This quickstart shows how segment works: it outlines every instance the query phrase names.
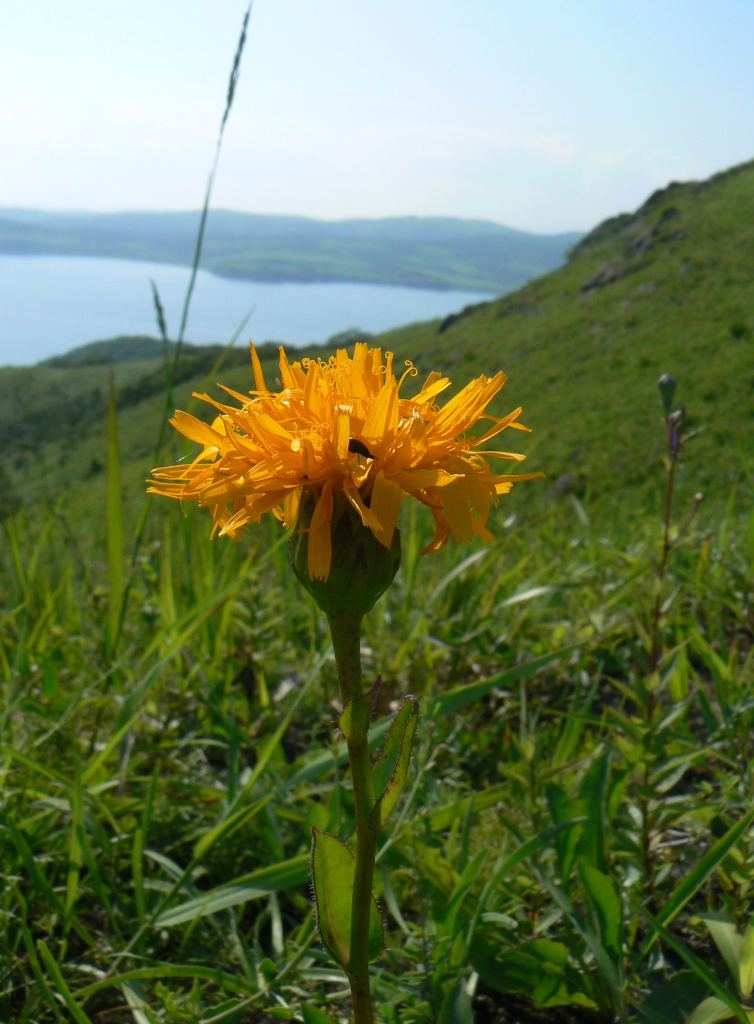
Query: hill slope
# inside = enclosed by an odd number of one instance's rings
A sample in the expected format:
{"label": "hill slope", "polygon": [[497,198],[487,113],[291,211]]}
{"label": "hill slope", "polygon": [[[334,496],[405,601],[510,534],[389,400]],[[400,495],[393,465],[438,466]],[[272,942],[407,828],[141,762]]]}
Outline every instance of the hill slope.
{"label": "hill slope", "polygon": [[[566,474],[590,511],[627,522],[649,503],[658,504],[664,436],[655,381],[663,371],[675,376],[694,431],[683,458],[679,502],[701,489],[710,510],[727,501],[733,488],[750,507],[750,484],[754,455],[754,162],[699,183],[674,184],[652,196],[637,212],[605,221],[576,247],[567,265],[503,299],[472,307],[446,319],[402,328],[374,340],[423,369],[442,368],[460,385],[470,374],[504,368],[510,377],[501,406],[524,405],[526,421],[536,432],[514,437],[517,446],[529,444],[530,468],[545,470],[549,481],[519,489],[510,502],[544,503],[555,482]],[[109,369],[101,366],[15,368],[0,371],[0,421],[4,436],[2,466],[20,497],[54,496],[68,487],[73,503],[90,503],[104,456],[102,420]],[[160,360],[116,364],[121,439],[127,479],[134,501],[141,501],[142,481],[153,460],[154,437],[165,414]],[[220,350],[187,348],[179,370],[175,404],[186,407],[193,389],[205,390],[218,378],[242,391],[251,386],[246,352],[232,352],[222,370],[214,366]],[[270,346],[262,355],[271,368],[275,353]],[[182,448],[173,440],[171,457]]]}
{"label": "hill slope", "polygon": [[[327,222],[300,217],[256,215],[223,210],[209,212],[201,266],[219,275],[267,281],[321,282],[332,281],[357,281],[428,288],[454,288],[498,293],[512,288],[561,264],[569,247],[581,237],[578,233],[537,235],[478,220],[412,217]],[[200,213],[58,213],[30,210],[0,209],[0,252],[26,255],[53,254],[115,257],[190,265],[192,260]]]}
{"label": "hill slope", "polygon": [[698,431],[687,447],[682,488],[705,491],[708,499],[726,499],[732,487],[750,488],[754,446],[754,166],[752,161],[700,183],[674,184],[652,195],[636,213],[613,218],[600,225],[574,249],[567,265],[503,299],[471,309],[437,324],[425,324],[392,332],[380,341],[426,365],[440,365],[458,377],[502,366],[510,376],[508,402],[524,405],[527,423],[536,428],[531,447],[532,459],[552,480],[565,473],[580,478],[594,497],[609,492],[611,502],[633,502],[633,495],[655,487],[650,477],[663,447],[656,382],[661,372],[670,372],[679,383],[677,399],[686,406],[690,429]]}

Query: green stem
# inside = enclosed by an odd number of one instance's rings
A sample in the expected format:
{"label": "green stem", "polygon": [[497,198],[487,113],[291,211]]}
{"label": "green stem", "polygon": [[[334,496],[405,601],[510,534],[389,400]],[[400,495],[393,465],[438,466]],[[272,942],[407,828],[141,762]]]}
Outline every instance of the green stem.
{"label": "green stem", "polygon": [[370,915],[372,911],[372,892],[378,830],[370,821],[374,798],[368,742],[370,699],[362,690],[360,647],[361,615],[344,613],[330,616],[329,620],[343,705],[352,705],[347,741],[351,770],[356,818],[356,860],[352,903],[350,960],[348,971],[352,997],[355,1024],[375,1024],[370,988],[368,947]]}

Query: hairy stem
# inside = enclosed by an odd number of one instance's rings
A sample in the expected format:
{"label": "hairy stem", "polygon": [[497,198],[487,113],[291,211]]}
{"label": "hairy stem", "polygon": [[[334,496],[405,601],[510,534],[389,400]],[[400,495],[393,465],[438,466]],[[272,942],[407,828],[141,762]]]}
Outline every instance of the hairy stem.
{"label": "hairy stem", "polygon": [[377,826],[370,821],[374,798],[368,743],[370,699],[362,690],[360,647],[361,616],[343,613],[329,618],[343,706],[352,705],[347,740],[351,770],[356,818],[356,858],[351,920],[351,942],[348,972],[352,996],[355,1024],[375,1024],[370,987],[368,950],[370,917],[372,910],[372,891],[377,840]]}

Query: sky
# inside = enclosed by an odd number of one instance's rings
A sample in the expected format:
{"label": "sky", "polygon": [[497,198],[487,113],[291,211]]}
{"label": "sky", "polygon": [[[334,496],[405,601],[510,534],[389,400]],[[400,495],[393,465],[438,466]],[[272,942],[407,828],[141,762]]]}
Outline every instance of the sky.
{"label": "sky", "polygon": [[[754,60],[754,0],[475,0],[255,0],[235,100],[228,122],[213,198],[214,207],[335,219],[415,214],[480,218],[535,232],[587,230],[606,217],[638,207],[651,192],[673,180],[699,179],[754,156]],[[1,0],[0,16],[0,207],[103,210],[200,208],[247,0]]]}

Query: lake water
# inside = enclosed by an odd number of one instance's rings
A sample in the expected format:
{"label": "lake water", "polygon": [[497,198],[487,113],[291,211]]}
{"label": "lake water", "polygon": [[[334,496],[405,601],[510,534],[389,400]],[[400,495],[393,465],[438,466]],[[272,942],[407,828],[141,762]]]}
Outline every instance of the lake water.
{"label": "lake water", "polygon": [[[82,344],[119,335],[138,334],[158,335],[149,280],[156,281],[165,310],[169,335],[176,335],[189,275],[188,267],[113,259],[43,256],[0,256],[0,365],[29,365]],[[477,292],[428,290],[352,283],[310,284],[275,284],[225,279],[201,270],[197,277],[185,339],[195,342],[228,342],[246,315],[252,312],[239,340],[281,340],[293,346],[322,342],[341,330],[355,327],[374,333],[407,323],[443,316],[489,297]]]}

